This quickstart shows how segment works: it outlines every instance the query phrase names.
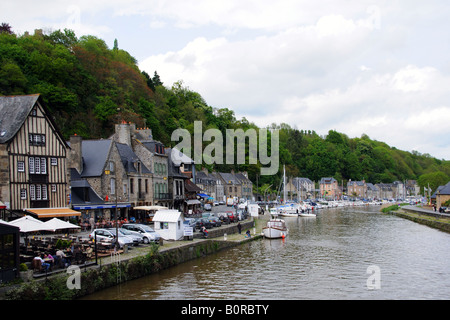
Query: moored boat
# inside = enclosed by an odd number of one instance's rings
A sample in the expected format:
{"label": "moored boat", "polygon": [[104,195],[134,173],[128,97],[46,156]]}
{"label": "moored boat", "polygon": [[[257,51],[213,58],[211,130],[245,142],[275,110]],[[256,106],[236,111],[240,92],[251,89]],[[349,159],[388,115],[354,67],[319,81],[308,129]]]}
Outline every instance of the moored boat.
{"label": "moored boat", "polygon": [[280,219],[272,219],[267,222],[267,226],[262,229],[264,237],[271,239],[284,238],[288,235],[288,229],[286,225],[284,220]]}

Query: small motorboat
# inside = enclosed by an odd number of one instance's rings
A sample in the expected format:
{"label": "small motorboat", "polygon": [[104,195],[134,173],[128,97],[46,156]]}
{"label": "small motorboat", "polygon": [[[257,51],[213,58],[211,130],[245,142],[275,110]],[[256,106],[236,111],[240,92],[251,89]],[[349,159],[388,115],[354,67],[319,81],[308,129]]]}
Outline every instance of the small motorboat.
{"label": "small motorboat", "polygon": [[272,219],[267,222],[267,226],[262,229],[264,237],[271,239],[284,238],[288,235],[288,228],[287,228],[284,220],[280,219]]}

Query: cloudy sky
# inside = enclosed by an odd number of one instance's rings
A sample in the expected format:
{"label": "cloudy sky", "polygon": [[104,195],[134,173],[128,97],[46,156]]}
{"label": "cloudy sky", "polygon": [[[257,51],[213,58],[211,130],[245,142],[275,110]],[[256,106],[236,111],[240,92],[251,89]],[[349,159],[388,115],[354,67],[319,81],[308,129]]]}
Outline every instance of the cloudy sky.
{"label": "cloudy sky", "polygon": [[140,68],[152,75],[156,69],[166,87],[181,79],[186,86],[202,95],[209,105],[218,108],[233,109],[238,119],[244,117],[261,127],[275,123],[286,123],[299,129],[313,130],[324,136],[331,128],[352,137],[359,137],[363,134],[403,150],[430,154],[441,159],[450,159],[450,19],[450,6],[446,0],[391,0],[387,1],[343,0],[281,0],[275,1],[257,0],[168,0],[34,1],[3,1],[0,5],[0,22],[8,22],[18,34],[38,28],[49,30],[68,28],[75,30],[77,36],[91,34],[104,39],[111,48],[116,38],[120,47],[138,59]]}

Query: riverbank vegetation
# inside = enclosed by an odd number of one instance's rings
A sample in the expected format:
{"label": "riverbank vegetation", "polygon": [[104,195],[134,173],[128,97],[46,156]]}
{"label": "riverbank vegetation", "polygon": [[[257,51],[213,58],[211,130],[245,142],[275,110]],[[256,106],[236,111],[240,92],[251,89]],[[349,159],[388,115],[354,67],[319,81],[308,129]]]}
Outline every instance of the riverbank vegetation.
{"label": "riverbank vegetation", "polygon": [[[153,137],[169,146],[177,144],[170,140],[172,132],[179,127],[193,132],[193,121],[201,121],[204,131],[211,128],[219,129],[224,135],[226,129],[260,129],[245,118],[237,119],[232,109],[210,106],[199,93],[192,91],[181,80],[173,84],[165,84],[156,71],[148,73],[139,69],[137,60],[129,53],[119,47],[119,42],[115,41],[111,49],[102,39],[90,35],[78,37],[69,29],[46,32],[38,31],[33,34],[16,35],[8,24],[4,24],[0,30],[0,95],[14,95],[40,93],[62,133],[67,140],[73,133],[88,139],[109,137],[113,131],[114,125],[122,120],[135,123],[137,127],[148,127],[152,129]],[[326,136],[319,135],[311,128],[294,128],[286,124],[274,124],[269,127],[280,131],[280,163],[285,164],[288,177],[307,177],[316,182],[323,177],[333,176],[341,184],[350,179],[378,183],[382,182],[389,183],[397,180],[416,179],[422,188],[429,185],[432,190],[450,180],[450,161],[436,159],[430,155],[399,150],[384,143],[370,139],[366,134],[355,139],[331,129]],[[257,178],[260,193],[276,191],[280,184],[282,173],[272,176],[259,176],[261,164],[251,165],[247,163],[238,165],[224,164],[202,164],[210,170],[229,172],[233,169],[237,171],[247,171],[255,187]]]}

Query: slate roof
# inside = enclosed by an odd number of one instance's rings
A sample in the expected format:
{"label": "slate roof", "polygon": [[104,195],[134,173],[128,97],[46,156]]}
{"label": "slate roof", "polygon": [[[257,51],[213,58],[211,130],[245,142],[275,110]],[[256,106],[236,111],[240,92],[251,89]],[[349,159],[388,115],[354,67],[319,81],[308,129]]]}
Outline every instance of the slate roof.
{"label": "slate roof", "polygon": [[36,103],[40,95],[36,94],[35,95],[17,96],[4,96],[0,97],[0,143],[5,143],[14,137],[28,116],[31,110]]}
{"label": "slate roof", "polygon": [[335,182],[336,180],[334,178],[330,177],[325,177],[327,178],[322,178],[320,182],[320,184],[330,184]]}
{"label": "slate roof", "polygon": [[437,194],[439,191],[440,195],[450,195],[450,182],[449,182],[445,185],[439,186],[436,190],[431,197],[432,199],[436,199]]}
{"label": "slate roof", "polygon": [[134,152],[129,145],[126,144],[116,143],[121,160],[126,172],[131,172],[136,173],[137,171],[136,167],[134,164],[139,161],[141,162],[141,173],[151,173],[151,172],[142,162]]}
{"label": "slate roof", "polygon": [[81,204],[87,204],[83,199],[85,198],[84,192],[88,192],[89,196],[89,204],[103,204],[105,203],[92,188],[88,181],[84,179],[82,179],[80,175],[76,169],[70,167],[71,183],[71,198],[72,204],[80,205]]}
{"label": "slate roof", "polygon": [[241,181],[243,183],[252,183],[250,179],[247,178],[244,174],[240,173],[236,173],[235,175],[237,179]]}
{"label": "slate roof", "polygon": [[218,173],[225,182],[225,184],[230,184],[237,185],[241,184],[241,183],[238,178],[236,178],[234,174],[230,173],[226,173],[218,172]]}
{"label": "slate roof", "polygon": [[181,174],[180,168],[180,164],[176,164],[173,162],[172,161],[171,152],[172,154],[173,150],[172,148],[166,148],[165,152],[168,157],[168,176],[170,177],[179,178],[188,179],[188,177],[182,173]]}
{"label": "slate roof", "polygon": [[81,177],[93,177],[102,175],[109,152],[111,146],[112,140],[84,140],[82,143],[83,167],[83,172],[81,173]]}

